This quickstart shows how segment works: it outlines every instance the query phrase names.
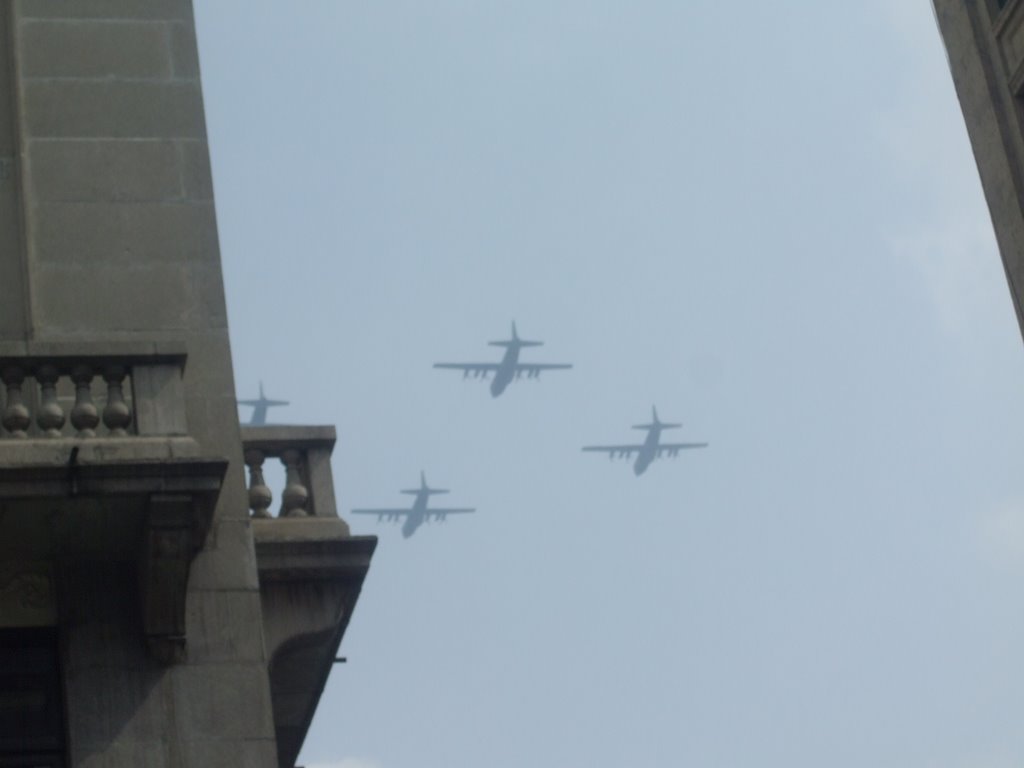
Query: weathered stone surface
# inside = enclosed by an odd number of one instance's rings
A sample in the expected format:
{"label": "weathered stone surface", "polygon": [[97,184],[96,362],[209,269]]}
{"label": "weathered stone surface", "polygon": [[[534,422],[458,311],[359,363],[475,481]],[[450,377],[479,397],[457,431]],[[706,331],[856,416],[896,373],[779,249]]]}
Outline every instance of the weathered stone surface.
{"label": "weathered stone surface", "polygon": [[[15,43],[0,61],[0,271],[7,294],[0,304],[0,357],[28,362],[42,378],[52,439],[38,439],[15,418],[7,430],[30,435],[17,440],[0,433],[0,565],[28,561],[53,565],[56,596],[36,618],[60,624],[70,765],[94,767],[270,768],[279,764],[275,733],[286,734],[285,755],[297,753],[368,559],[365,540],[355,561],[340,557],[349,529],[335,516],[264,539],[269,598],[261,594],[245,480],[213,205],[213,189],[198,75],[196,43],[190,0],[10,0],[0,18],[0,39]],[[112,356],[157,355],[131,377],[138,436],[110,438],[96,422],[94,369],[78,358],[98,351],[108,367]],[[310,487],[322,511],[334,512],[328,448],[309,457]],[[267,603],[277,649],[279,709],[290,721],[275,729],[264,627]],[[208,500],[221,489],[212,519],[193,516],[195,495]],[[76,417],[63,434],[55,424],[74,406]],[[147,650],[148,643],[176,665],[162,667]],[[27,392],[30,407],[41,410],[36,393]],[[0,577],[0,608],[8,600]]]}
{"label": "weathered stone surface", "polygon": [[169,28],[164,24],[96,21],[72,22],[61,21],[35,21],[23,24],[20,28],[23,76],[31,78],[47,77],[102,78],[169,78],[173,72],[169,41]]}
{"label": "weathered stone surface", "polygon": [[[27,305],[21,208],[19,197],[21,184],[14,131],[16,117],[14,109],[15,95],[13,71],[6,62],[0,62],[0,273],[3,277],[3,299],[0,303],[0,339],[22,338],[27,330]],[[9,14],[0,13],[0,40],[9,40]]]}
{"label": "weathered stone surface", "polygon": [[190,269],[191,293],[191,325],[198,325],[201,320],[207,322],[216,327],[226,327],[228,322],[222,271],[219,264],[213,263],[200,264],[196,263]]}
{"label": "weathered stone surface", "polygon": [[213,187],[208,147],[207,142],[181,142],[179,145],[181,153],[183,186],[184,196],[191,200],[213,200]]}
{"label": "weathered stone surface", "polygon": [[195,30],[191,24],[179,23],[170,25],[170,36],[173,67],[173,75],[177,78],[199,78],[198,51]]}
{"label": "weathered stone surface", "polygon": [[251,527],[248,519],[224,520],[222,516],[214,525],[208,536],[204,549],[197,554],[192,566],[190,585],[191,590],[254,590],[258,585],[255,554],[253,550]]}
{"label": "weathered stone surface", "polygon": [[24,627],[55,626],[57,622],[56,590],[50,563],[43,561],[29,561],[5,560],[0,562],[0,627]]}
{"label": "weathered stone surface", "polygon": [[[49,466],[55,469],[66,468],[71,449],[77,448],[77,465],[88,473],[88,467],[105,464],[130,463],[170,464],[174,460],[187,460],[199,457],[199,444],[190,436],[132,436],[123,438],[107,438],[84,441],[73,437],[28,439],[0,439],[0,475],[21,472],[24,478],[28,478],[30,473],[21,471],[29,467],[38,468]],[[52,491],[53,495],[61,495],[65,490],[63,486]],[[111,486],[107,491],[114,492],[117,487]],[[56,471],[53,476],[60,477]]]}
{"label": "weathered stone surface", "polygon": [[1024,54],[1024,19],[1019,4],[1012,4],[999,13],[993,3],[965,3],[959,0],[934,0],[937,21],[947,48],[949,62],[991,215],[1019,325],[1024,334],[1024,172],[1024,115],[1021,110],[1020,98],[1024,87],[1024,68],[1020,63]]}
{"label": "weathered stone surface", "polygon": [[187,619],[190,640],[188,652],[190,663],[231,662],[247,661],[262,662],[265,656],[262,634],[251,630],[254,624],[262,621],[259,592],[255,590],[193,590],[189,596]]}
{"label": "weathered stone surface", "polygon": [[163,19],[186,20],[191,24],[191,3],[178,0],[15,0],[17,13],[20,18],[27,19],[39,18],[54,19],[105,19],[121,21],[135,19]]}
{"label": "weathered stone surface", "polygon": [[[168,329],[185,329],[188,325],[189,302],[191,289],[188,273],[176,266],[155,264],[127,269],[95,265],[61,268],[47,267],[34,270],[33,280],[38,299],[34,306],[37,329],[56,334],[70,333],[85,326],[100,332],[134,328],[140,324],[139,317]],[[160,291],[154,293],[150,287],[160,285]]]}
{"label": "weathered stone surface", "polygon": [[228,741],[257,737],[272,738],[273,722],[269,695],[265,683],[265,669],[261,663],[242,663],[192,664],[172,668],[174,710],[178,727],[191,740],[218,739]]}
{"label": "weathered stone surface", "polygon": [[[225,329],[217,328],[209,328],[206,333],[197,332],[191,337],[196,341],[190,349],[189,364],[184,371],[184,377],[188,407],[188,417],[191,423],[193,418],[215,418],[222,408],[221,398],[235,398],[234,382],[216,362],[226,357],[230,358],[230,343]],[[211,406],[209,410],[204,407],[200,400],[205,400]],[[202,392],[202,397],[191,396],[197,392]],[[235,421],[237,425],[237,410]],[[233,431],[237,433],[238,426]]]}
{"label": "weathered stone surface", "polygon": [[77,699],[85,704],[68,713],[72,743],[87,751],[94,747],[102,747],[116,741],[140,741],[159,742],[165,728],[164,721],[166,700],[170,692],[167,677],[156,668],[130,667],[98,667],[78,671],[67,676],[69,687]]}
{"label": "weathered stone surface", "polygon": [[183,743],[177,757],[180,762],[175,763],[175,768],[208,768],[213,765],[219,768],[250,768],[250,766],[277,766],[274,740],[268,739],[250,739],[240,742],[228,742],[218,739],[192,740]]}
{"label": "weathered stone surface", "polygon": [[184,392],[180,367],[172,364],[138,366],[133,371],[133,385],[135,396],[135,419],[137,431],[140,436],[155,435],[176,435],[187,436],[188,430],[184,404]]}
{"label": "weathered stone surface", "polygon": [[194,81],[145,82],[123,81],[29,80],[24,83],[24,115],[27,132],[32,138],[202,138],[205,134],[201,97],[198,83]]}
{"label": "weathered stone surface", "polygon": [[260,577],[265,642],[270,659],[271,686],[280,765],[290,766],[294,764],[333,662],[334,657],[358,596],[376,544],[376,537],[348,537],[346,526],[338,518],[303,518],[280,520],[257,520],[253,521]]}
{"label": "weathered stone surface", "polygon": [[32,142],[29,148],[30,172],[34,202],[84,202],[179,201],[183,198],[177,148],[172,141],[88,141],[68,140],[59,141]]}
{"label": "weathered stone surface", "polygon": [[111,262],[122,264],[164,262],[180,264],[203,261],[218,264],[217,255],[218,249],[216,223],[212,204],[175,203],[154,204],[130,203],[46,203],[37,205],[34,210],[36,232],[34,253],[38,262],[90,263]]}

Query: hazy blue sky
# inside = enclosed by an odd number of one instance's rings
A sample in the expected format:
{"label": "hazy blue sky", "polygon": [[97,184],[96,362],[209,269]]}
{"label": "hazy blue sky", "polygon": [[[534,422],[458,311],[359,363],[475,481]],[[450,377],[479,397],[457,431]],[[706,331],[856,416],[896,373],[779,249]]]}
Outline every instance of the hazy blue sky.
{"label": "hazy blue sky", "polygon": [[[1024,492],[1024,352],[929,2],[862,0],[858,3],[556,0],[541,2],[195,0],[239,396],[252,397],[261,378],[269,395],[293,400],[278,420],[338,425],[334,469],[339,508],[400,505],[421,471],[478,514],[424,527],[411,539],[372,518],[351,519],[354,531],[381,539],[359,604],[302,754],[309,768],[616,768],[620,766],[1003,768],[1024,764]],[[490,360],[514,318],[523,336],[547,341],[529,359],[575,363],[574,370],[516,384],[495,400],[484,383],[430,368],[436,360]],[[654,464],[643,477],[579,447],[633,438],[655,403],[662,418],[685,423],[677,438],[710,441],[710,448]]]}

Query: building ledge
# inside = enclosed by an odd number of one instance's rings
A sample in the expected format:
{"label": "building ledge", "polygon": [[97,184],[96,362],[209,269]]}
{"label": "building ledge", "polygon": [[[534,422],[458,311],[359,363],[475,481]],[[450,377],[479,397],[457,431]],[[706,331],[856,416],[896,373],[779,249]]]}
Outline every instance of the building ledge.
{"label": "building ledge", "polygon": [[253,524],[274,715],[280,766],[294,766],[357,600],[377,542],[374,536],[349,536],[347,524],[338,518],[253,519]]}
{"label": "building ledge", "polygon": [[75,438],[0,440],[0,553],[50,559],[69,556],[90,559],[135,560],[138,564],[142,633],[151,653],[166,664],[183,659],[186,650],[185,605],[191,561],[205,542],[228,463],[226,459],[199,456],[195,441],[185,437],[133,438],[84,440]]}

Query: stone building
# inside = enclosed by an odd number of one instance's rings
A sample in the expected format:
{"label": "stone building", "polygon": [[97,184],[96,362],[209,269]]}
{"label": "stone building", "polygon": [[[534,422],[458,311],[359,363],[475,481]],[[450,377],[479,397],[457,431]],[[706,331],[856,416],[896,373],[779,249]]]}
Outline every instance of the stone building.
{"label": "stone building", "polygon": [[[332,427],[240,427],[237,414],[191,0],[2,0],[0,18],[0,766],[293,768],[376,545],[374,537],[353,537],[336,512],[329,459],[335,437]],[[272,493],[263,482],[263,461],[282,461],[286,486]]]}
{"label": "stone building", "polygon": [[1019,325],[1024,333],[1024,176],[1024,2],[1020,0],[933,0],[938,24],[946,46],[951,70],[994,226]]}

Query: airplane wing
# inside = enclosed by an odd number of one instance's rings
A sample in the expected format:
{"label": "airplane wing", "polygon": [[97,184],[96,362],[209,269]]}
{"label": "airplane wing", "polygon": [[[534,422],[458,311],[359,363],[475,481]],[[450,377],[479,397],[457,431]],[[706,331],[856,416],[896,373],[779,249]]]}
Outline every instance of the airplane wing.
{"label": "airplane wing", "polygon": [[486,378],[489,374],[498,370],[500,364],[494,363],[435,363],[433,368],[461,370],[465,378],[472,374],[474,378]]}
{"label": "airplane wing", "polygon": [[433,519],[442,520],[449,514],[455,514],[472,513],[476,511],[474,508],[431,508],[426,510],[426,519],[429,520],[433,517]]}
{"label": "airplane wing", "polygon": [[658,446],[658,455],[659,457],[666,453],[671,457],[677,456],[679,451],[685,449],[703,448],[708,446],[708,443],[665,443]]}
{"label": "airplane wing", "polygon": [[411,509],[407,508],[366,508],[362,509],[353,509],[349,511],[353,514],[362,514],[377,515],[379,520],[387,519],[390,520],[397,520],[401,516],[410,514]]}
{"label": "airplane wing", "polygon": [[640,451],[643,445],[606,445],[604,446],[586,446],[582,448],[583,451],[598,452],[605,452],[609,454],[609,458],[623,457],[628,458],[635,452]]}
{"label": "airplane wing", "polygon": [[518,377],[525,372],[528,378],[539,378],[541,372],[548,370],[559,370],[572,368],[572,364],[551,364],[529,363],[518,363],[516,366],[516,376]]}

